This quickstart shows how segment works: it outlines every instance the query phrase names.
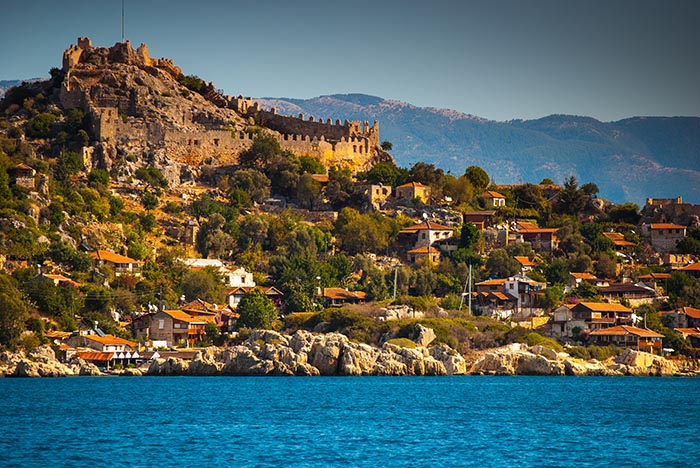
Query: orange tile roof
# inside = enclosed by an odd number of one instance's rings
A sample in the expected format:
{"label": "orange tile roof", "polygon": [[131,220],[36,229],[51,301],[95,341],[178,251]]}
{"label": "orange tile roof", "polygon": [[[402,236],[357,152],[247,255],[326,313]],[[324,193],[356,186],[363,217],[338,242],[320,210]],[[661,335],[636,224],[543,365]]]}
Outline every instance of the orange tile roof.
{"label": "orange tile roof", "polygon": [[675,224],[665,223],[661,223],[657,224],[651,224],[650,227],[652,230],[661,229],[686,229],[686,226],[679,225]]}
{"label": "orange tile roof", "polygon": [[597,278],[596,276],[590,273],[584,272],[583,273],[571,272],[570,275],[576,279],[585,279],[596,280]]}
{"label": "orange tile roof", "polygon": [[525,221],[518,221],[518,226],[519,224],[520,229],[526,229],[524,230],[532,229],[536,229],[538,228],[537,224],[531,222]]}
{"label": "orange tile roof", "polygon": [[113,354],[112,352],[90,352],[83,351],[76,353],[78,357],[87,361],[111,361]]}
{"label": "orange tile roof", "polygon": [[623,246],[631,246],[635,245],[633,242],[627,241],[621,233],[613,232],[604,232],[603,235],[612,241],[614,245],[622,247]]}
{"label": "orange tile roof", "polygon": [[506,198],[505,196],[497,192],[493,191],[485,191],[482,196],[488,198]]}
{"label": "orange tile roof", "polygon": [[680,268],[677,269],[680,271],[700,271],[700,262],[694,262],[696,263],[692,263]]}
{"label": "orange tile roof", "polygon": [[523,266],[532,266],[537,265],[535,261],[529,259],[529,257],[525,256],[514,256],[515,259]]}
{"label": "orange tile roof", "polygon": [[589,334],[593,336],[618,335],[633,335],[644,338],[662,338],[664,336],[651,330],[629,326],[621,325],[620,326],[616,326],[593,331]]}
{"label": "orange tile roof", "polygon": [[526,229],[521,229],[517,232],[522,233],[553,233],[557,232],[560,228],[528,228]]}
{"label": "orange tile roof", "polygon": [[89,253],[90,255],[97,259],[102,260],[113,263],[117,263],[121,264],[126,263],[139,264],[140,262],[136,260],[113,252],[102,250],[97,250],[99,251]]}
{"label": "orange tile roof", "polygon": [[349,291],[343,288],[324,288],[323,293],[324,297],[332,299],[357,299],[364,300],[366,297],[366,293],[361,291]]}
{"label": "orange tile roof", "polygon": [[700,319],[700,309],[698,309],[690,307],[683,307],[681,308],[676,310],[676,312],[680,314],[684,314],[692,318],[699,319]]}
{"label": "orange tile roof", "polygon": [[311,176],[313,180],[314,180],[322,184],[330,182],[329,181],[329,176],[326,174],[312,174]]}
{"label": "orange tile roof", "polygon": [[417,188],[429,188],[429,186],[422,184],[418,182],[410,182],[405,184],[404,184],[397,187],[398,188],[406,188],[410,187]]}
{"label": "orange tile roof", "polygon": [[439,249],[435,247],[422,246],[408,251],[408,253],[426,253],[424,254],[433,253],[439,253]]}
{"label": "orange tile roof", "polygon": [[137,343],[118,337],[111,335],[106,335],[102,336],[96,335],[84,335],[85,338],[99,343],[105,345],[127,345],[131,347],[136,347]]}
{"label": "orange tile roof", "polygon": [[700,338],[700,328],[674,328],[674,331],[678,332],[684,335],[689,335],[698,338]]}
{"label": "orange tile roof", "polygon": [[640,279],[670,279],[672,275],[669,273],[651,273],[649,274],[643,275],[638,278]]}
{"label": "orange tile roof", "polygon": [[413,233],[424,230],[443,231],[448,231],[452,232],[454,228],[452,228],[429,221],[424,221],[421,223],[415,224],[406,228],[402,229],[399,233],[407,234],[408,233]]}
{"label": "orange tile roof", "polygon": [[504,285],[507,279],[503,278],[495,278],[497,279],[492,279],[483,281],[475,284],[478,286],[481,285]]}
{"label": "orange tile roof", "polygon": [[16,169],[29,170],[34,170],[33,168],[24,163],[19,163],[16,167]]}
{"label": "orange tile roof", "polygon": [[184,322],[191,323],[195,323],[197,322],[201,323],[205,320],[201,317],[196,318],[185,312],[181,310],[164,310],[163,312],[168,315],[172,318]]}
{"label": "orange tile roof", "polygon": [[598,311],[621,312],[632,312],[632,309],[629,308],[617,303],[607,303],[585,302],[580,302],[578,305],[585,307],[592,311]]}

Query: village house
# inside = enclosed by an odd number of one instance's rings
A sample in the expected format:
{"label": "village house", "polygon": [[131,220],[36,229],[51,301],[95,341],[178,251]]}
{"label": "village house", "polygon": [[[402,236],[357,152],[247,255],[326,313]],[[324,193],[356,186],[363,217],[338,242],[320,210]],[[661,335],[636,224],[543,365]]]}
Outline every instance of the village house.
{"label": "village house", "polygon": [[693,348],[700,348],[700,327],[690,328],[682,328],[674,328],[674,331],[682,336],[682,338],[688,340]]}
{"label": "village house", "polygon": [[670,321],[672,328],[700,328],[700,309],[689,307],[681,307],[671,311],[661,311],[660,315]]}
{"label": "village house", "polygon": [[429,258],[433,261],[438,261],[440,256],[438,246],[434,244],[450,239],[453,235],[453,229],[449,227],[445,226],[427,220],[404,229],[399,232],[398,240],[399,248],[405,252],[405,256],[412,264],[422,259]]}
{"label": "village house", "polygon": [[39,273],[38,275],[32,278],[28,282],[29,284],[36,283],[49,282],[57,286],[70,286],[78,288],[80,284],[65,276],[60,274],[55,274]]}
{"label": "village house", "polygon": [[651,246],[659,253],[674,251],[679,241],[685,237],[686,233],[686,227],[681,225],[664,223],[659,224],[651,224],[642,228],[647,228],[649,233]]}
{"label": "village house", "polygon": [[652,288],[657,291],[657,295],[663,295],[666,289],[666,284],[669,279],[673,276],[669,273],[650,273],[648,274],[639,276],[639,281],[644,285]]}
{"label": "village house", "polygon": [[418,200],[424,204],[428,204],[430,199],[431,191],[430,187],[417,182],[412,182],[395,187],[395,197],[397,201],[409,201]]}
{"label": "village house", "polygon": [[273,286],[238,286],[227,290],[227,304],[232,309],[236,309],[245,294],[255,289],[261,290],[273,303],[277,308],[281,307],[284,296],[282,292]]}
{"label": "village house", "polygon": [[580,302],[571,308],[572,316],[572,321],[578,322],[575,326],[580,326],[583,331],[593,331],[618,325],[633,325],[633,310],[620,304],[601,303],[591,302]]}
{"label": "village house", "polygon": [[498,192],[492,191],[485,191],[482,195],[485,201],[487,206],[492,207],[502,207],[506,205],[506,197]]}
{"label": "village house", "polygon": [[24,163],[20,163],[11,170],[14,181],[16,185],[23,187],[29,190],[35,190],[36,182],[35,183],[36,170]]}
{"label": "village house", "polygon": [[629,348],[651,353],[661,354],[663,335],[647,329],[643,329],[632,326],[624,325],[620,325],[592,331],[589,336],[592,343],[600,346],[615,345],[624,348]]}
{"label": "village house", "polygon": [[594,286],[599,287],[605,287],[609,285],[607,281],[598,278],[594,275],[590,273],[586,272],[571,272],[568,279],[567,286],[569,290],[575,288],[580,285],[584,281]]}
{"label": "village house", "polygon": [[471,223],[480,231],[493,227],[496,223],[495,221],[496,211],[473,211],[469,212],[465,212],[463,215],[463,224]]}
{"label": "village house", "polygon": [[537,264],[536,259],[532,259],[526,256],[514,256],[515,260],[521,265],[521,274],[525,274],[533,269]]}
{"label": "village house", "polygon": [[513,277],[492,279],[480,282],[475,285],[477,295],[474,296],[477,302],[477,309],[484,315],[503,317],[519,314],[522,318],[537,315],[543,312],[540,305],[541,297],[547,284],[535,281],[523,275],[517,275]]}
{"label": "village house", "polygon": [[632,242],[626,240],[623,234],[616,232],[604,232],[603,235],[610,240],[613,244],[616,251],[625,251],[633,248],[636,244]]}
{"label": "village house", "polygon": [[181,310],[164,310],[138,317],[132,322],[132,330],[136,338],[152,341],[155,347],[161,346],[166,347],[183,346],[192,347],[198,341],[202,341],[206,336],[206,323],[215,323],[215,318],[211,316],[193,316]]}
{"label": "village house", "polygon": [[653,289],[642,284],[624,283],[613,283],[606,287],[599,288],[599,292],[604,299],[610,302],[618,302],[625,300],[635,307],[644,304],[652,303],[657,297],[657,292]]}
{"label": "village house", "polygon": [[380,210],[391,196],[393,187],[380,184],[377,185],[373,184],[358,184],[356,188],[362,196],[369,207],[376,211]]}
{"label": "village house", "polygon": [[482,292],[472,292],[472,308],[478,315],[495,318],[501,320],[507,320],[511,318],[515,315],[517,308],[518,298],[499,290],[494,290],[484,291],[482,285]]}
{"label": "village house", "polygon": [[365,302],[367,294],[362,291],[349,291],[343,288],[332,287],[330,288],[322,288],[321,294],[323,299],[324,307],[339,307],[348,304],[357,304]]}
{"label": "village house", "polygon": [[242,267],[228,267],[220,259],[187,258],[178,259],[187,266],[192,271],[197,271],[209,267],[217,271],[222,277],[225,284],[230,287],[255,287],[256,285],[252,273],[248,272]]}
{"label": "village house", "polygon": [[116,253],[104,250],[98,250],[89,254],[96,260],[101,268],[104,265],[111,267],[113,269],[115,276],[119,276],[123,274],[127,274],[137,277],[141,277],[141,272],[142,262]]}
{"label": "village house", "polygon": [[548,253],[552,253],[558,246],[559,240],[556,234],[559,228],[554,228],[522,227],[517,231],[517,235],[521,238],[523,242],[529,242],[534,250]]}
{"label": "village house", "polygon": [[130,351],[134,351],[137,347],[136,343],[122,338],[107,334],[106,335],[90,334],[81,335],[83,334],[70,337],[65,343],[75,348],[89,348],[99,352],[112,353],[116,352],[117,353]]}
{"label": "village house", "polygon": [[414,264],[423,261],[427,259],[434,263],[438,263],[440,259],[441,254],[439,248],[427,246],[423,246],[407,251],[408,261]]}

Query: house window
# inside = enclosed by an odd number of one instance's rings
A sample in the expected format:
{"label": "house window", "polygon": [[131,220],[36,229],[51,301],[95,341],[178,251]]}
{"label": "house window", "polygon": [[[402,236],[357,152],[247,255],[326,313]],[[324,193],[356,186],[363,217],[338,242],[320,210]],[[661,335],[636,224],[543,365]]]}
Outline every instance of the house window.
{"label": "house window", "polygon": [[158,328],[159,330],[163,330],[164,328],[164,324],[165,320],[163,319],[159,319],[158,324]]}

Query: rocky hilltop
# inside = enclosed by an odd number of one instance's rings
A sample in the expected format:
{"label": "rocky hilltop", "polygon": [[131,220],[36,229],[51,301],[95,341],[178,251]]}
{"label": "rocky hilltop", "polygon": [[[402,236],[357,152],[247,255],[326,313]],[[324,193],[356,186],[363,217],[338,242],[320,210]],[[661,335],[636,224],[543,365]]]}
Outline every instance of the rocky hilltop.
{"label": "rocky hilltop", "polygon": [[134,49],[128,41],[109,48],[93,46],[88,38],[79,38],[77,45],[72,45],[64,52],[57,103],[64,110],[79,108],[90,116],[95,145],[85,150],[96,165],[111,171],[115,160],[130,155],[139,156],[146,162],[166,168],[166,175],[173,186],[189,171],[204,165],[222,166],[236,163],[239,154],[251,146],[256,132],[264,132],[276,137],[284,149],[298,155],[314,156],[327,166],[340,165],[355,170],[366,169],[376,161],[390,157],[379,148],[379,130],[377,122],[344,121],[300,116],[280,116],[275,109],[265,110],[249,98],[226,96],[211,83],[207,83],[195,76],[184,76],[171,59],[152,59],[145,43]]}

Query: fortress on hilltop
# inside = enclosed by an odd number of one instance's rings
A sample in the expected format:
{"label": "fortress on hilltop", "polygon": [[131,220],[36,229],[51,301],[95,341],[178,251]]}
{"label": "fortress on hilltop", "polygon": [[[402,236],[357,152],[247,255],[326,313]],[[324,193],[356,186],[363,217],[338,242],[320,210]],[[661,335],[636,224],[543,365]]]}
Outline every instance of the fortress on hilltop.
{"label": "fortress on hilltop", "polygon": [[61,105],[66,109],[81,108],[90,115],[94,136],[101,145],[114,148],[120,147],[132,152],[162,150],[170,158],[186,164],[236,164],[239,153],[251,147],[254,138],[250,127],[262,127],[277,138],[282,148],[298,155],[316,156],[326,167],[339,166],[356,171],[369,169],[375,162],[392,158],[379,147],[379,122],[343,121],[310,117],[278,115],[275,109],[265,110],[250,98],[225,96],[209,82],[196,94],[178,83],[183,73],[170,59],[151,59],[146,45],[142,44],[134,51],[129,41],[115,44],[112,48],[94,47],[88,38],[79,38],[77,45],[72,45],[64,52],[63,61],[64,78],[60,94]]}

